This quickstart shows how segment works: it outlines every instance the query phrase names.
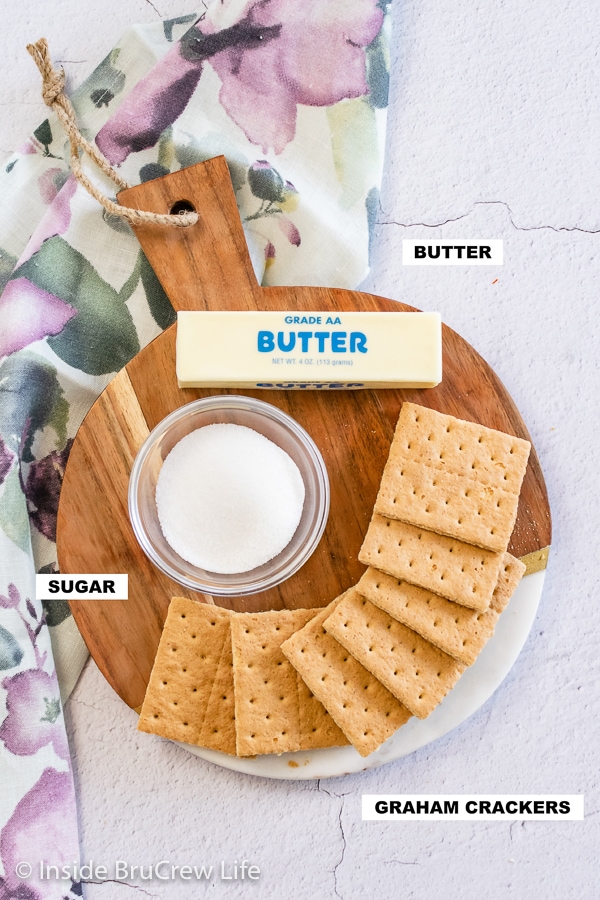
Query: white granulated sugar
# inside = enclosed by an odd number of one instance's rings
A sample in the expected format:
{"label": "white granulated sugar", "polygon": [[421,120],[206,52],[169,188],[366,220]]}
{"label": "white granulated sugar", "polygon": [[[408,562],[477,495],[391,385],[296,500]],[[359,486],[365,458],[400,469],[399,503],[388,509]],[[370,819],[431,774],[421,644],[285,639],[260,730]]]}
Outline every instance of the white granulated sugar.
{"label": "white granulated sugar", "polygon": [[175,445],[164,461],[157,481],[156,500],[159,520],[165,539],[180,556],[197,567],[220,574],[233,574],[248,571],[265,563],[280,553],[289,543],[299,524],[304,504],[305,488],[299,469],[287,453],[267,438],[250,428],[233,424],[215,424],[202,427],[186,436]]}

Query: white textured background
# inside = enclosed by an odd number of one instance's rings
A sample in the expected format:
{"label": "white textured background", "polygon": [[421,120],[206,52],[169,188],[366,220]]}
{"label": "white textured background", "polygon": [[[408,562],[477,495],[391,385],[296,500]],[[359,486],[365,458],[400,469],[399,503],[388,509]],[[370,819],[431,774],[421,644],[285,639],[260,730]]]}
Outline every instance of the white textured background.
{"label": "white textured background", "polygon": [[[385,179],[372,274],[365,288],[422,307],[437,309],[494,367],[519,405],[541,458],[550,493],[555,533],[545,592],[533,631],[514,669],[492,699],[459,729],[408,759],[359,775],[314,783],[266,781],[221,770],[164,741],[136,733],[135,719],[89,663],[67,707],[80,811],[83,859],[110,866],[115,859],[146,865],[166,858],[179,865],[249,859],[263,870],[259,883],[146,883],[87,887],[88,900],[151,896],[176,900],[181,897],[342,898],[490,898],[597,898],[599,828],[598,565],[600,403],[596,356],[600,349],[597,307],[600,301],[600,115],[598,47],[600,14],[596,0],[547,0],[543,5],[516,0],[473,0],[459,5],[438,0],[396,0],[392,90]],[[0,163],[46,115],[39,97],[39,75],[24,49],[26,43],[46,35],[55,62],[64,61],[72,88],[97,65],[128,24],[192,11],[194,5],[172,0],[20,0],[3,4],[0,67]],[[393,793],[585,793],[585,823],[361,823],[361,793]],[[402,238],[503,238],[504,268],[401,267]]]}

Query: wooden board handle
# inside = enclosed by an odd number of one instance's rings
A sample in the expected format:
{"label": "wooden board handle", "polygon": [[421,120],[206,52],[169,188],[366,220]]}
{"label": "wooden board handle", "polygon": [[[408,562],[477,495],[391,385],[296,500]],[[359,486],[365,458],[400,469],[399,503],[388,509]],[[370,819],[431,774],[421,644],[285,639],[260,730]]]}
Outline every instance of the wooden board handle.
{"label": "wooden board handle", "polygon": [[223,296],[228,297],[232,309],[256,309],[259,289],[250,258],[225,157],[220,156],[120,192],[117,199],[123,206],[168,214],[181,203],[199,213],[199,222],[184,229],[152,224],[135,226],[134,230],[150,263],[176,310],[200,310],[223,307]]}

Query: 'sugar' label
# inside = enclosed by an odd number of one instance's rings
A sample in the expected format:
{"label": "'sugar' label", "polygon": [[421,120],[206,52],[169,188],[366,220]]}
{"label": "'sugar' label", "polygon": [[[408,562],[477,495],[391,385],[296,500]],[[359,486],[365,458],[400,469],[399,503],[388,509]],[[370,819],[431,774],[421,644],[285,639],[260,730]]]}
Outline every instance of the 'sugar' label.
{"label": "'sugar' label", "polygon": [[46,600],[126,600],[128,596],[128,574],[70,574],[66,575],[57,573],[50,575],[36,575],[36,598]]}
{"label": "'sugar' label", "polygon": [[403,265],[503,265],[503,241],[499,239],[489,240],[424,240],[404,239],[403,244]]}

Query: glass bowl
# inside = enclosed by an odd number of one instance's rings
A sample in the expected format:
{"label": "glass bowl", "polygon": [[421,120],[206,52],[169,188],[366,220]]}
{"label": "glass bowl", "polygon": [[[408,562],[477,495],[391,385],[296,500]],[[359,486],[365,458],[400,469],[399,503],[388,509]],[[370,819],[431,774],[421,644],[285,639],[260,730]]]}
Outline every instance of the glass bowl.
{"label": "glass bowl", "polygon": [[[197,400],[178,409],[162,420],[150,434],[136,456],[130,476],[128,500],[130,521],[139,544],[151,562],[169,577],[193,591],[220,596],[241,596],[266,591],[287,579],[304,564],[316,548],[323,533],[328,517],[330,496],[328,476],[323,458],[311,437],[294,419],[275,406],[248,396],[222,395]],[[263,435],[287,453],[297,465],[304,483],[305,497],[300,521],[290,542],[277,556],[260,566],[249,571],[233,574],[218,574],[195,566],[183,559],[166,541],[159,523],[155,496],[158,477],[164,460],[174,446],[185,436],[198,428],[216,423],[231,423],[248,427]]]}

